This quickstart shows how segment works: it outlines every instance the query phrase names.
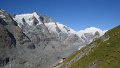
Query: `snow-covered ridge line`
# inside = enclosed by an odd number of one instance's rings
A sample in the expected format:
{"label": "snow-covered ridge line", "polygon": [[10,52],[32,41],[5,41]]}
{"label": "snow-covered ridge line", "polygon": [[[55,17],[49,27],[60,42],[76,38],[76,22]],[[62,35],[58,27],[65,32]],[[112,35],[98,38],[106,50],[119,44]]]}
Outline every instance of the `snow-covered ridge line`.
{"label": "snow-covered ridge line", "polygon": [[97,30],[100,34],[100,36],[104,35],[104,33],[108,30],[102,30],[98,28],[94,27],[90,27],[83,30],[81,30],[77,33],[90,33],[95,34],[95,33]]}
{"label": "snow-covered ridge line", "polygon": [[39,25],[44,23],[48,28],[50,31],[56,32],[56,27],[58,26],[59,29],[64,33],[71,33],[76,34],[81,37],[84,33],[88,33],[95,34],[95,33],[97,30],[100,34],[100,36],[104,35],[104,33],[108,30],[102,30],[95,27],[91,27],[87,28],[84,30],[76,31],[72,29],[71,28],[64,25],[58,22],[51,21],[53,20],[51,18],[47,18],[41,15],[39,15],[35,12],[31,13],[24,14],[16,15],[14,19],[15,20],[17,21],[19,26],[24,25],[25,25],[25,24],[22,19],[24,18],[26,23],[30,26],[33,26],[35,18],[38,22],[36,25]]}

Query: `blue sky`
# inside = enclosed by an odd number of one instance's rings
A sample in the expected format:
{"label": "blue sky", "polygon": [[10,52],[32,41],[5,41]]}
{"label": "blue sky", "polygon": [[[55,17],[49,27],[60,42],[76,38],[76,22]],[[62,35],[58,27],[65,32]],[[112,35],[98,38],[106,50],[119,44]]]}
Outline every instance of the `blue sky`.
{"label": "blue sky", "polygon": [[104,30],[105,29],[110,29],[118,25],[120,25],[120,0],[1,0],[0,8],[4,9],[5,10],[10,13],[14,14],[29,13],[34,12],[32,11],[37,11],[37,12],[51,17],[57,21],[61,22],[61,23],[66,25],[72,28],[77,31],[87,28],[93,26],[91,27],[96,27]]}

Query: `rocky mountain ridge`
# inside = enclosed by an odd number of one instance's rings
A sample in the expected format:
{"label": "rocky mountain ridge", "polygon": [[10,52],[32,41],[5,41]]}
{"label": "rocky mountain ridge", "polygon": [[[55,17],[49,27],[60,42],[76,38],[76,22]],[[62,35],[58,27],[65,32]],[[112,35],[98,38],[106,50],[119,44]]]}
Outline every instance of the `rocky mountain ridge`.
{"label": "rocky mountain ridge", "polygon": [[99,29],[95,28],[97,29],[91,33],[83,32],[77,32],[70,28],[64,25],[54,21],[49,17],[45,16],[39,15],[35,12],[31,14],[25,14],[17,15],[14,17],[13,18],[10,14],[3,10],[0,10],[0,30],[1,43],[0,41],[1,46],[0,53],[1,53],[0,58],[0,67],[3,68],[52,68],[53,65],[62,58],[64,58],[68,56],[74,52],[87,44],[89,44],[93,39],[101,36],[101,35],[100,31],[104,32],[102,33],[106,32]]}

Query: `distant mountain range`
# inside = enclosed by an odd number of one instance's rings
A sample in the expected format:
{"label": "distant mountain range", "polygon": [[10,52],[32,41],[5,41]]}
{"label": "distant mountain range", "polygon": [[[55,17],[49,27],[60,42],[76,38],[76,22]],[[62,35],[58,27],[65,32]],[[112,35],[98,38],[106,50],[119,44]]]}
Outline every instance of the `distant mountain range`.
{"label": "distant mountain range", "polygon": [[81,30],[78,32],[72,29],[71,28],[59,23],[59,22],[54,21],[51,17],[40,15],[39,14],[35,12],[27,14],[22,14],[13,16],[3,10],[0,10],[0,67],[3,68],[52,68],[54,64],[58,63],[60,59],[68,57],[68,56],[74,52],[79,50],[86,45],[90,43],[97,38],[98,38],[103,35],[107,31],[105,30],[101,30],[97,28],[93,27],[87,28],[85,30]]}

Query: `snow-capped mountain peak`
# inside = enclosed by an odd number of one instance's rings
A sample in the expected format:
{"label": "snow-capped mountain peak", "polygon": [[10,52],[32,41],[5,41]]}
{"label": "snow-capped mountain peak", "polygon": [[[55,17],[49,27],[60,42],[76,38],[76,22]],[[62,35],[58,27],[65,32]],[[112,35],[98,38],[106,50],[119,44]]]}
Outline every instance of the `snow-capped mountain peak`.
{"label": "snow-capped mountain peak", "polygon": [[[16,15],[14,19],[15,20],[17,21],[19,26],[22,25],[24,25],[24,22],[31,26],[33,25],[35,20],[37,20],[39,22],[35,25],[39,24],[43,24],[42,23],[39,18],[40,16],[35,12],[31,13],[30,15],[30,13],[24,14]],[[23,21],[24,18],[25,21]]]}
{"label": "snow-capped mountain peak", "polygon": [[83,30],[80,30],[79,33],[90,33],[94,34],[98,31],[100,34],[100,36],[104,35],[104,33],[108,30],[102,30],[98,28],[94,27],[90,27]]}

